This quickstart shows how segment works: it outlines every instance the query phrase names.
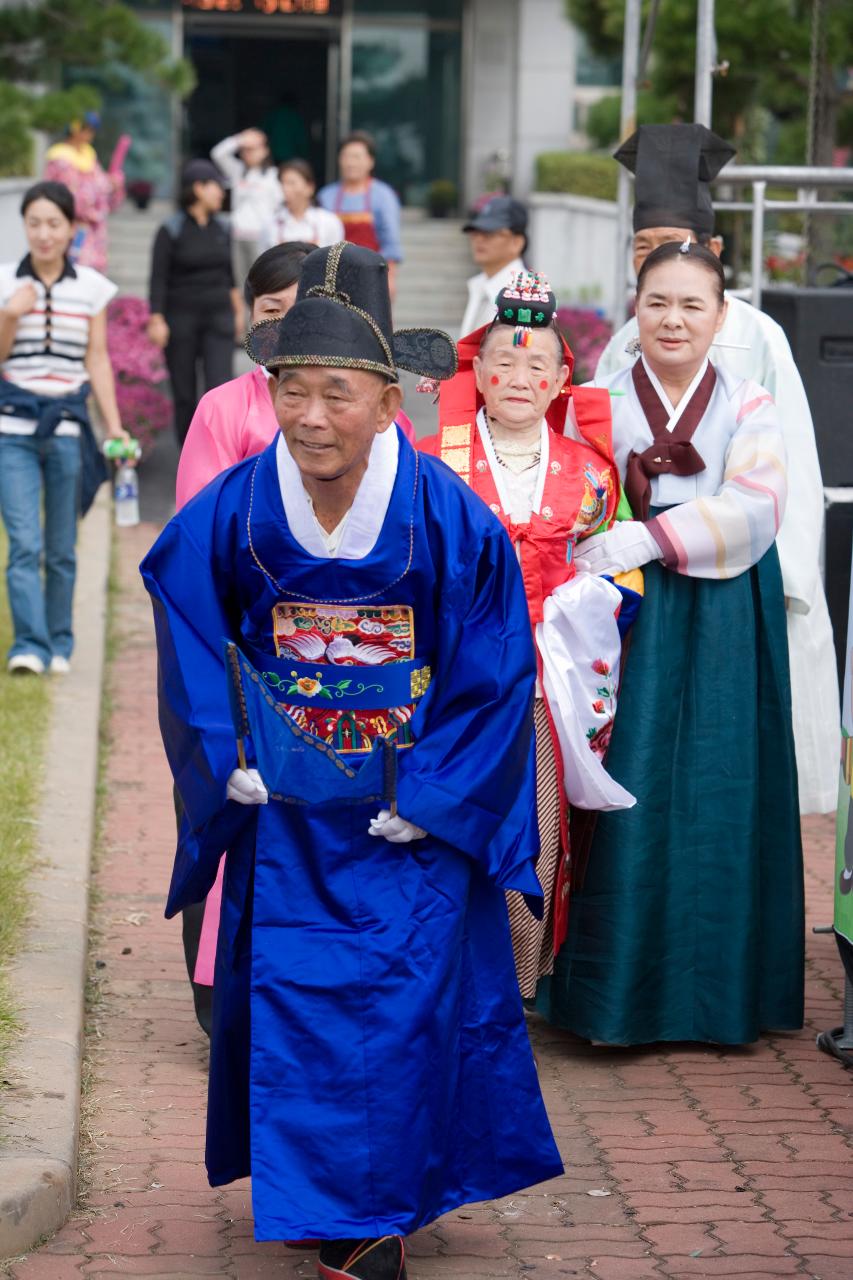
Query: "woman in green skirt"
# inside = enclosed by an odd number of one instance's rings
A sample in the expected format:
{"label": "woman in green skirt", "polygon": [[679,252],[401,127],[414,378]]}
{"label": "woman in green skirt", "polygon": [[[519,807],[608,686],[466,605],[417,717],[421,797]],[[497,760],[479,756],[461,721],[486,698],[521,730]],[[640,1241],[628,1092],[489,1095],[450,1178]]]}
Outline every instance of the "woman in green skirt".
{"label": "woman in green skirt", "polygon": [[608,759],[609,773],[638,799],[634,809],[599,815],[585,874],[573,897],[568,934],[552,977],[540,982],[536,1005],[549,1021],[595,1041],[620,1044],[681,1040],[731,1044],[751,1042],[765,1029],[792,1030],[802,1026],[804,925],[802,865],[783,590],[774,538],[784,511],[787,487],[784,447],[770,393],[708,359],[713,340],[725,317],[724,278],[718,258],[695,244],[666,244],[648,256],[638,278],[637,307],[641,353],[633,366],[602,381],[612,394],[614,449],[635,518],[580,544],[576,560],[590,572],[612,574],[643,567],[646,596],[633,632]]}

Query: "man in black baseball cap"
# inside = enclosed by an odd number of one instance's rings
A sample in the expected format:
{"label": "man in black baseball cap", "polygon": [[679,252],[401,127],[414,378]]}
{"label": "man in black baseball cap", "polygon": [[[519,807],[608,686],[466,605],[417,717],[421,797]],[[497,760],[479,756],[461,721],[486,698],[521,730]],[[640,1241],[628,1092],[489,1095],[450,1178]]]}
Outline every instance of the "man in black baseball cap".
{"label": "man in black baseball cap", "polygon": [[480,273],[468,280],[469,297],[460,332],[463,336],[490,322],[496,313],[495,299],[500,290],[507,286],[512,277],[525,269],[522,255],[526,252],[528,215],[526,207],[519,201],[510,196],[492,196],[478,211],[474,212],[463,227],[463,232],[468,235],[474,261],[480,268]]}

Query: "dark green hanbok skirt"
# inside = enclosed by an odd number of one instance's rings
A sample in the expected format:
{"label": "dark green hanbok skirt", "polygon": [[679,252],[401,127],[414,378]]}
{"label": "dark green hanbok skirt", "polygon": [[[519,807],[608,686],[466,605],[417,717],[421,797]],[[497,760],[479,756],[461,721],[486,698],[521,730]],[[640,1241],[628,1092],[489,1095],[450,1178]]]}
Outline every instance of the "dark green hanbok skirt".
{"label": "dark green hanbok skirt", "polygon": [[765,1029],[793,1030],[803,1021],[804,911],[803,876],[783,589],[775,544],[752,571],[726,581],[694,579],[653,564],[646,567],[646,592],[628,655],[608,760],[608,771],[638,799],[634,809],[599,815],[584,882],[572,898],[568,935],[552,975],[539,983],[536,1007],[553,1023],[596,1041],[621,1044],[682,1040],[731,1044],[751,1042]]}

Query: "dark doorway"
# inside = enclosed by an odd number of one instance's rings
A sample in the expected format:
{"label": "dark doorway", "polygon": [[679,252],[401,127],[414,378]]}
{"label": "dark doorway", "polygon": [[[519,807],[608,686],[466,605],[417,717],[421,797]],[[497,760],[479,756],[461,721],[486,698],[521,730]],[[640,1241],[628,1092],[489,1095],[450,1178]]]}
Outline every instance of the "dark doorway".
{"label": "dark doorway", "polygon": [[327,145],[329,41],[324,38],[271,38],[267,28],[262,36],[206,34],[197,29],[187,31],[186,54],[195,67],[199,83],[187,103],[187,155],[206,156],[218,141],[247,127],[262,127],[269,135],[276,160],[281,161],[297,153],[310,161],[321,184],[335,176],[326,172]]}

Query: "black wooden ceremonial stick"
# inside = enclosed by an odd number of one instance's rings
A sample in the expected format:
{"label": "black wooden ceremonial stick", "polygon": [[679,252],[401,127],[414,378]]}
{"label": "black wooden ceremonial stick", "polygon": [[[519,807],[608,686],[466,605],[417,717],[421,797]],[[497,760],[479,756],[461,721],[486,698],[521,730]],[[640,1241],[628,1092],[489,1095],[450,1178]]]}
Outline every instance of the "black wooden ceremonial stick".
{"label": "black wooden ceremonial stick", "polygon": [[236,742],[239,767],[244,771],[248,770],[245,751],[245,738],[249,733],[249,724],[239,664],[239,649],[233,642],[226,642],[226,656],[229,678],[229,700],[236,736]]}

